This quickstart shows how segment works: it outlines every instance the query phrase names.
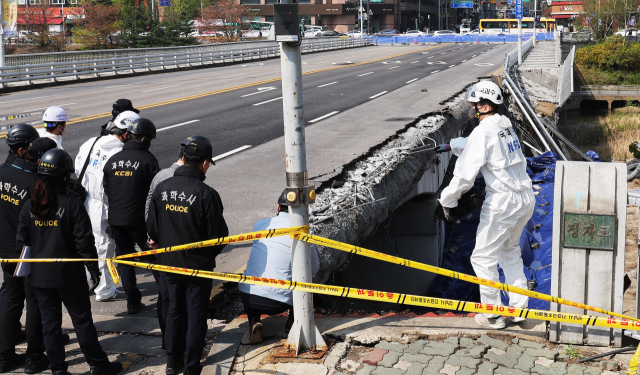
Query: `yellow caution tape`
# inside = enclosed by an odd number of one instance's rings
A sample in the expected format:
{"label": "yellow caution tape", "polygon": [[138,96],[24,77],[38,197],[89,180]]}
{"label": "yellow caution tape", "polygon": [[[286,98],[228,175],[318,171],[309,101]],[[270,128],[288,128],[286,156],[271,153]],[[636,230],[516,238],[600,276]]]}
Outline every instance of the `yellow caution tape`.
{"label": "yellow caution tape", "polygon": [[111,259],[107,259],[106,262],[109,272],[114,283],[116,284],[120,282],[120,278],[116,268]]}
{"label": "yellow caution tape", "polygon": [[82,262],[93,261],[106,260],[104,259],[97,259],[75,258],[46,258],[24,259],[10,259],[0,258],[0,263],[34,263],[39,262],[46,263],[69,262]]}
{"label": "yellow caution tape", "polygon": [[603,309],[575,302],[565,299],[513,286],[495,281],[492,281],[430,265],[393,256],[336,241],[306,233],[291,234],[291,237],[307,242],[343,251],[361,255],[375,259],[404,266],[434,273],[502,290],[506,292],[511,292],[555,303],[566,305],[622,318],[633,321],[637,321],[637,319]]}
{"label": "yellow caution tape", "polygon": [[176,251],[194,249],[205,247],[228,244],[231,243],[252,241],[297,233],[301,232],[306,233],[309,229],[309,225],[303,226],[279,229],[274,229],[252,232],[226,237],[176,246],[169,247],[129,254],[118,256],[112,259],[125,259]]}
{"label": "yellow caution tape", "polygon": [[284,280],[198,270],[145,263],[120,260],[114,260],[114,262],[154,270],[189,276],[199,277],[292,290],[343,297],[418,306],[459,311],[494,314],[513,317],[520,317],[537,320],[550,321],[622,329],[640,330],[640,322],[623,319],[609,318],[567,313],[558,313],[532,309],[503,306],[428,297],[345,287],[299,282],[292,282]]}
{"label": "yellow caution tape", "polygon": [[637,373],[638,365],[640,361],[640,344],[639,344],[637,349],[630,361],[630,363],[626,372],[627,374],[632,375],[636,375]]}

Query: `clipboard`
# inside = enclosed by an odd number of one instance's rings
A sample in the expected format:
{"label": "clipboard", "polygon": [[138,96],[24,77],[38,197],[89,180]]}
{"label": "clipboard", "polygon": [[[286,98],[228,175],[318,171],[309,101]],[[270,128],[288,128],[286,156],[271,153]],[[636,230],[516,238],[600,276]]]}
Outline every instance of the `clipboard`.
{"label": "clipboard", "polygon": [[[16,268],[16,269],[13,276],[16,277],[22,277],[29,276],[31,272],[31,264],[27,262],[20,262]],[[20,259],[31,259],[30,254],[31,249],[30,246],[24,246],[20,256]]]}

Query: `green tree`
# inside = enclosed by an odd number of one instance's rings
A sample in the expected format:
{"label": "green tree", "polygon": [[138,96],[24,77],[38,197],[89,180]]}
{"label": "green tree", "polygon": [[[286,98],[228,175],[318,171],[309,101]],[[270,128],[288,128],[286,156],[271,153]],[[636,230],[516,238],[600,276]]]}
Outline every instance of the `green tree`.
{"label": "green tree", "polygon": [[120,37],[121,31],[121,11],[119,5],[106,2],[99,2],[95,0],[85,0],[82,4],[82,8],[77,9],[84,9],[84,17],[78,17],[79,25],[74,28],[73,33],[73,42],[81,44],[87,49],[114,48],[116,43]]}

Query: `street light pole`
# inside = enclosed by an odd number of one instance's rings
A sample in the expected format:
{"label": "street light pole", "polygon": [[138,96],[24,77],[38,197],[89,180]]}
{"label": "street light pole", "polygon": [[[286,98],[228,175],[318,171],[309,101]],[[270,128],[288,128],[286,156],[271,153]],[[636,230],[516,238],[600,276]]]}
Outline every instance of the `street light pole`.
{"label": "street light pole", "polygon": [[360,0],[360,6],[359,10],[360,16],[360,30],[361,36],[363,33],[363,7],[362,0]]}
{"label": "street light pole", "polygon": [[537,16],[537,0],[535,0],[534,3],[534,14],[533,27],[534,25],[533,32],[533,46],[537,45],[536,44],[536,40]]}
{"label": "street light pole", "polygon": [[[301,50],[301,40],[296,11],[296,18],[295,23],[298,35],[294,42],[280,41],[281,74],[285,148],[287,192],[286,196],[289,206],[289,225],[293,227],[309,225],[308,205],[315,199],[315,191],[313,187],[308,185],[308,178],[306,162],[306,145],[304,128]],[[312,294],[308,292],[293,291],[293,307],[295,320],[287,339],[285,346],[286,350],[295,350],[297,355],[306,350],[318,351],[327,350],[327,346],[315,324]],[[291,246],[292,282],[312,282],[311,257],[309,243],[291,238]],[[281,0],[281,4],[291,4],[292,0]],[[280,37],[276,32],[276,38]],[[274,27],[278,28],[277,22]]]}

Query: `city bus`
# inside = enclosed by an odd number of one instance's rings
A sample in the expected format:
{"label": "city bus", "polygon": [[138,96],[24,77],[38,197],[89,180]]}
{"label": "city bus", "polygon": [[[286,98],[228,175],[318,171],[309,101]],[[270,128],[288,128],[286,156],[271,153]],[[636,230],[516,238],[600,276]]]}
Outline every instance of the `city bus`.
{"label": "city bus", "polygon": [[[518,34],[518,23],[516,19],[480,19],[479,29],[481,34],[497,35],[498,34]],[[552,32],[556,30],[556,22],[554,18],[541,18],[536,29],[536,33]],[[522,18],[522,33],[533,33],[534,23],[534,18]]]}
{"label": "city bus", "polygon": [[243,33],[243,37],[248,38],[259,38],[260,36],[264,38],[268,38],[271,30],[274,23],[273,22],[257,21],[250,21],[246,23],[250,26]]}

